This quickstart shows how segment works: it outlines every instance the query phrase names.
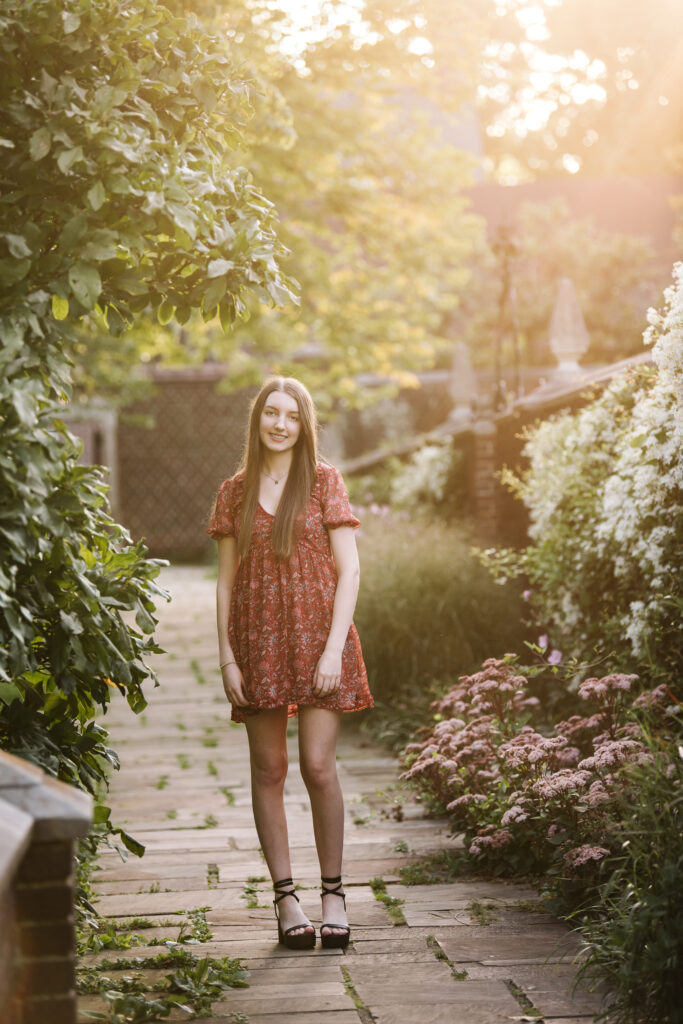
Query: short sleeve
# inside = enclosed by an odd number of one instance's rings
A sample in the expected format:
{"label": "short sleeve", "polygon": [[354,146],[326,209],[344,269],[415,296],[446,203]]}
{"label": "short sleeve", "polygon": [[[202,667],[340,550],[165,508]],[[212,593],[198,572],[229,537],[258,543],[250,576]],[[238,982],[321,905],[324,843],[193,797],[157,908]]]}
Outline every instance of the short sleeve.
{"label": "short sleeve", "polygon": [[219,489],[210,518],[206,533],[217,540],[221,538],[235,535],[234,483],[232,479],[226,479]]}
{"label": "short sleeve", "polygon": [[342,475],[335,467],[325,466],[321,500],[323,515],[323,522],[326,527],[331,528],[346,526],[356,528],[360,526],[360,521],[352,512]]}

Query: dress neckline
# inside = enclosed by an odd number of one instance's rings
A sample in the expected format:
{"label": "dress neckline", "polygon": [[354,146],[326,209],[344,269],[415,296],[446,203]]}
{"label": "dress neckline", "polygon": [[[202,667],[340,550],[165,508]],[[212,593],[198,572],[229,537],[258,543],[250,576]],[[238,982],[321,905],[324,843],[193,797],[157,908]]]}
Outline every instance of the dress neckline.
{"label": "dress neckline", "polygon": [[270,518],[274,518],[276,514],[270,512],[266,509],[264,507],[261,503],[259,499],[257,502],[258,507]]}

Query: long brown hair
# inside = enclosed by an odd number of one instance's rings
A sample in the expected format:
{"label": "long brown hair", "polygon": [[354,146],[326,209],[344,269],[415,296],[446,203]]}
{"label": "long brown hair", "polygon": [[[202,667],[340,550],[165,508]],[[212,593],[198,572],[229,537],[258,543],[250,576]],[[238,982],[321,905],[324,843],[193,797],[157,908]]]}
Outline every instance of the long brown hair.
{"label": "long brown hair", "polygon": [[260,477],[265,461],[265,451],[260,439],[260,419],[268,398],[274,391],[284,392],[294,398],[297,404],[300,421],[300,433],[294,446],[289,474],[274,519],[270,545],[278,558],[287,559],[294,549],[297,519],[305,509],[315,482],[317,470],[317,425],[314,404],[309,392],[301,382],[294,378],[275,377],[268,380],[252,402],[241,468],[244,472],[244,493],[241,511],[238,551],[242,557],[248,552],[258,502]]}

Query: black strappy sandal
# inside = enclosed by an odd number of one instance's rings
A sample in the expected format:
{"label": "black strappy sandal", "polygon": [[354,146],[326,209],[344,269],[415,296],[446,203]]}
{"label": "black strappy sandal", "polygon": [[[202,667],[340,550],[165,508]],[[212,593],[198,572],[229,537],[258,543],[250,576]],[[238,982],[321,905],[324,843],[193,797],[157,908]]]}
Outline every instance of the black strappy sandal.
{"label": "black strappy sandal", "polygon": [[[323,948],[337,948],[344,949],[348,946],[350,938],[350,926],[323,921],[320,927],[320,931],[321,941]],[[321,901],[325,895],[333,894],[343,899],[344,907],[346,910],[345,895],[342,891],[341,876],[333,878],[321,877],[322,886]],[[323,934],[323,928],[336,928],[344,931],[344,934],[328,932],[327,934]],[[330,884],[334,888],[329,888]]]}
{"label": "black strappy sandal", "polygon": [[[291,949],[310,949],[315,946],[316,938],[315,930],[312,925],[297,924],[283,931],[280,921],[277,905],[281,900],[288,896],[293,896],[296,901],[300,902],[295,892],[292,878],[287,878],[273,883],[273,889],[277,894],[273,901],[278,927],[278,939],[280,943]],[[291,934],[302,928],[311,929],[306,931],[299,931],[299,934]],[[282,891],[286,886],[289,891]]]}

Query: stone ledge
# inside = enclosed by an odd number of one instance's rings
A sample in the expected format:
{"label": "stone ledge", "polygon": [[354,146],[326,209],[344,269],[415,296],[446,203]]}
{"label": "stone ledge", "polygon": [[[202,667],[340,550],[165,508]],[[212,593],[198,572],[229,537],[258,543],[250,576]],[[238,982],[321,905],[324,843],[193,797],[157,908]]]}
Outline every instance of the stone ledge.
{"label": "stone ledge", "polygon": [[92,818],[93,801],[91,796],[47,775],[39,768],[13,755],[0,752],[0,799],[29,815],[33,821],[31,840],[40,842],[80,838],[87,834]]}
{"label": "stone ledge", "polygon": [[0,796],[0,821],[2,821],[2,831],[0,835],[0,892],[4,891],[9,885],[17,870],[20,863],[30,844],[33,825],[33,819],[31,815]]}

